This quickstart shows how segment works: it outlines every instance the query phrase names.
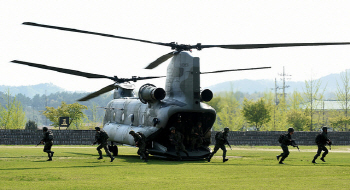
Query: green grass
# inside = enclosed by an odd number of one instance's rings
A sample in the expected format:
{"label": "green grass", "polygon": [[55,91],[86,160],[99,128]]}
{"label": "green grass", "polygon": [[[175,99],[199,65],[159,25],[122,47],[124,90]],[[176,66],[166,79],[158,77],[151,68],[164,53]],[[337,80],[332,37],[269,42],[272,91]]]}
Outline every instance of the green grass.
{"label": "green grass", "polygon": [[312,164],[311,161],[316,151],[316,146],[300,146],[301,152],[298,152],[296,148],[290,147],[291,152],[284,165],[279,165],[275,156],[281,152],[280,147],[267,147],[235,146],[232,150],[228,149],[229,162],[222,163],[221,150],[217,153],[210,163],[206,161],[186,161],[180,162],[163,160],[153,157],[146,163],[142,162],[136,154],[137,148],[119,146],[119,155],[112,164],[107,156],[102,160],[97,160],[97,154],[96,147],[86,146],[52,146],[55,153],[53,162],[46,162],[47,154],[42,152],[43,146],[35,148],[34,146],[0,146],[0,189],[120,189],[350,189],[350,146],[334,146],[326,158],[327,163]]}

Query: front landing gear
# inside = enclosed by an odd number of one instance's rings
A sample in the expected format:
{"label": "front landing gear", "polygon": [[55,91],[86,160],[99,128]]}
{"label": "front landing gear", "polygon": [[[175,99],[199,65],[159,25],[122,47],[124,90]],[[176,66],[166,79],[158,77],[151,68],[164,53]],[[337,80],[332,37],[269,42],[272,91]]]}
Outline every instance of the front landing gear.
{"label": "front landing gear", "polygon": [[118,149],[117,145],[113,145],[113,142],[111,142],[111,145],[108,145],[108,148],[111,153],[112,151],[113,156],[118,156]]}

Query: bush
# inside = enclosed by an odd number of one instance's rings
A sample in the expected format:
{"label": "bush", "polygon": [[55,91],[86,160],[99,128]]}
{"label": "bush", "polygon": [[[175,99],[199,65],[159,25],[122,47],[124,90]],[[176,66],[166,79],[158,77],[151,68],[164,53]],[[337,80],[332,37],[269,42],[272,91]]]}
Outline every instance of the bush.
{"label": "bush", "polygon": [[36,121],[32,121],[30,120],[26,123],[25,128],[27,130],[37,130],[38,128],[36,123],[34,122]]}

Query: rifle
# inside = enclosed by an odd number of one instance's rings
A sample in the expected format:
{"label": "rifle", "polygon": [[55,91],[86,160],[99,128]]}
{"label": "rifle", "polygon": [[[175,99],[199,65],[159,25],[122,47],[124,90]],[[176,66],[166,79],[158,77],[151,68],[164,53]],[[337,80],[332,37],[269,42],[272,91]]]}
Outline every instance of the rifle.
{"label": "rifle", "polygon": [[228,141],[226,139],[226,144],[230,147],[231,151],[232,149]]}
{"label": "rifle", "polygon": [[329,140],[327,144],[329,145],[331,151],[331,148],[332,142],[330,141]]}
{"label": "rifle", "polygon": [[44,142],[42,141],[40,141],[36,146],[36,147]]}
{"label": "rifle", "polygon": [[291,144],[293,147],[297,147],[297,148],[300,153],[300,150],[298,146],[298,144],[297,146],[294,140],[293,141],[292,139]]}

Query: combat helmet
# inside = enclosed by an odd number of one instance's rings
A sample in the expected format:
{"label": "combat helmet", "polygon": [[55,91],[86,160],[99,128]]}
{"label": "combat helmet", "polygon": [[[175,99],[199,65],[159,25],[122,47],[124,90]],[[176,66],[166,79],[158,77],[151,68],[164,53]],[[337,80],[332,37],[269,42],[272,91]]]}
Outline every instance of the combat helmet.
{"label": "combat helmet", "polygon": [[128,133],[132,135],[135,134],[135,131],[132,130]]}
{"label": "combat helmet", "polygon": [[48,131],[48,128],[47,127],[43,127],[43,131],[46,131],[44,132]]}
{"label": "combat helmet", "polygon": [[168,130],[173,131],[171,130],[176,130],[176,128],[174,127],[172,127]]}
{"label": "combat helmet", "polygon": [[100,131],[100,127],[95,127],[95,130]]}
{"label": "combat helmet", "polygon": [[323,131],[327,131],[328,128],[327,127],[323,127],[322,129]]}
{"label": "combat helmet", "polygon": [[294,132],[294,128],[290,127],[289,129],[288,127],[288,133],[293,132]]}
{"label": "combat helmet", "polygon": [[227,127],[225,127],[224,130],[224,132],[229,132],[229,128]]}

